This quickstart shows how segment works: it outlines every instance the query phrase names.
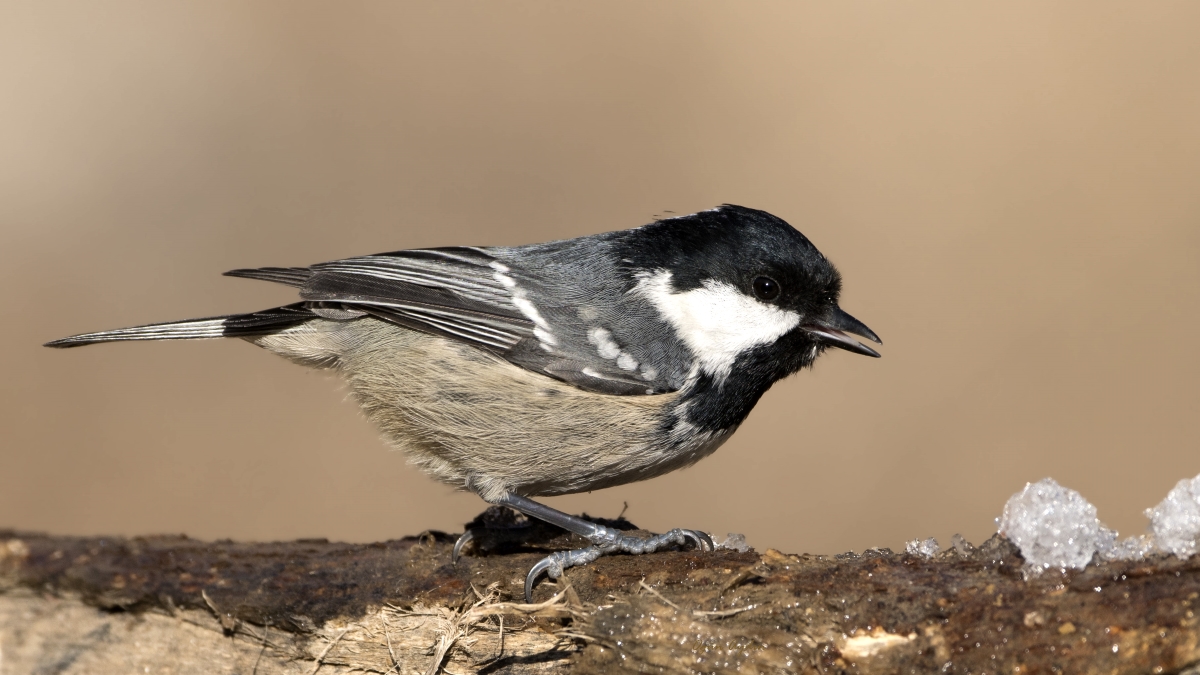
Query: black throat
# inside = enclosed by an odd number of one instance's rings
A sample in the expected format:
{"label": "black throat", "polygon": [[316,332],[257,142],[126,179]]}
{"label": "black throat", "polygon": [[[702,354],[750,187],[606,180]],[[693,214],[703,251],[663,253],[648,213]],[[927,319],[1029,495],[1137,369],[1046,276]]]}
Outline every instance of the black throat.
{"label": "black throat", "polygon": [[775,382],[809,365],[822,350],[802,329],[796,329],[772,344],[758,347],[740,354],[726,377],[720,381],[712,374],[701,372],[697,378],[684,389],[679,402],[665,423],[671,428],[681,421],[707,432],[718,432],[734,428],[745,419],[761,397]]}

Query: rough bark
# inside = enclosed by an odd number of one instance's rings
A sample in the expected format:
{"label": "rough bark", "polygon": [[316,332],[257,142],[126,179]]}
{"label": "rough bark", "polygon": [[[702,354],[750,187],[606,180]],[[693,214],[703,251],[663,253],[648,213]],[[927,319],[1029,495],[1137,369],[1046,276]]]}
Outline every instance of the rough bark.
{"label": "rough bark", "polygon": [[643,556],[613,556],[567,572],[567,583],[539,584],[533,606],[520,603],[524,572],[547,550],[581,543],[536,524],[523,530],[483,530],[475,555],[450,565],[452,537],[439,533],[368,545],[307,541],[280,543],[201,542],[182,537],[76,538],[0,532],[0,673],[471,673],[786,673],[1183,673],[1200,661],[1200,632],[1194,612],[1200,590],[1200,558],[1095,564],[1084,571],[1025,578],[1019,553],[1003,538],[944,552],[931,559],[879,550],[828,557],[779,553],[676,551]]}

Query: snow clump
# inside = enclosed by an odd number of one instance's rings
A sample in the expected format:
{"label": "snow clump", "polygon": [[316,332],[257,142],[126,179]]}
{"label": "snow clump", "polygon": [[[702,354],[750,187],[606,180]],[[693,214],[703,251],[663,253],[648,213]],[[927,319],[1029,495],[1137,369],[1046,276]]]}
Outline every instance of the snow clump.
{"label": "snow clump", "polygon": [[739,533],[728,533],[724,540],[715,541],[716,547],[720,549],[732,550],[743,553],[752,550],[744,535]]}
{"label": "snow clump", "polygon": [[997,519],[998,530],[1019,548],[1030,571],[1039,572],[1053,567],[1064,571],[1068,568],[1083,569],[1096,553],[1104,560],[1140,560],[1153,553],[1165,553],[1187,558],[1200,552],[1200,475],[1179,482],[1158,505],[1144,512],[1151,521],[1149,534],[1118,540],[1118,533],[1106,527],[1096,518],[1096,508],[1077,492],[1062,486],[1050,478],[1027,484],[1024,490],[1012,496],[1005,505],[1002,516]]}
{"label": "snow clump", "polygon": [[1151,527],[1159,549],[1182,558],[1188,557],[1197,553],[1200,536],[1200,475],[1193,478],[1180,480],[1176,485],[1158,505],[1145,511],[1146,516],[1151,519]]}
{"label": "snow clump", "polygon": [[1142,560],[1148,555],[1155,553],[1158,549],[1153,534],[1125,538],[1121,540],[1117,540],[1118,532],[1102,527],[1101,538],[1098,552],[1104,560]]}
{"label": "snow clump", "polygon": [[1054,568],[1064,570],[1068,568],[1084,569],[1097,551],[1105,530],[1097,518],[1095,507],[1077,492],[1062,486],[1052,479],[1047,478],[1035,483],[1027,483],[1026,487],[1008,500],[998,521],[999,531],[1019,548],[1028,565],[1038,571]]}
{"label": "snow clump", "polygon": [[931,558],[940,551],[940,546],[935,538],[931,537],[924,540],[916,539],[906,542],[905,553],[912,555],[916,555],[925,558]]}

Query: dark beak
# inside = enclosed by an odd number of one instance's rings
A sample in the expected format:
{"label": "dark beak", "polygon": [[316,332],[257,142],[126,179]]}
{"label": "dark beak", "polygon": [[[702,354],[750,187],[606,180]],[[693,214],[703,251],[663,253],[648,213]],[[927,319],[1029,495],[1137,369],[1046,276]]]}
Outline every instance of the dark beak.
{"label": "dark beak", "polygon": [[848,334],[856,335],[870,340],[878,344],[883,344],[878,336],[864,324],[839,308],[835,308],[832,316],[827,320],[801,326],[809,334],[832,346],[856,353],[879,358],[880,354],[873,349],[851,338]]}

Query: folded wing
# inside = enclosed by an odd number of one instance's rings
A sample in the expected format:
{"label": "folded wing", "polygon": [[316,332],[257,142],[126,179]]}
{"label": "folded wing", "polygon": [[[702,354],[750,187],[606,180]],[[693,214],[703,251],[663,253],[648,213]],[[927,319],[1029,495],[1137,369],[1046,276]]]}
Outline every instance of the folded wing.
{"label": "folded wing", "polygon": [[332,261],[305,268],[268,268],[233,270],[226,275],[271,281],[299,287],[300,295],[318,315],[334,317],[329,312],[363,312],[392,323],[457,340],[491,352],[519,366],[591,391],[613,394],[648,394],[655,385],[596,356],[594,347],[556,334],[537,305],[543,280],[536,271],[512,269],[511,262],[503,263],[483,248],[453,247],[402,251]]}

